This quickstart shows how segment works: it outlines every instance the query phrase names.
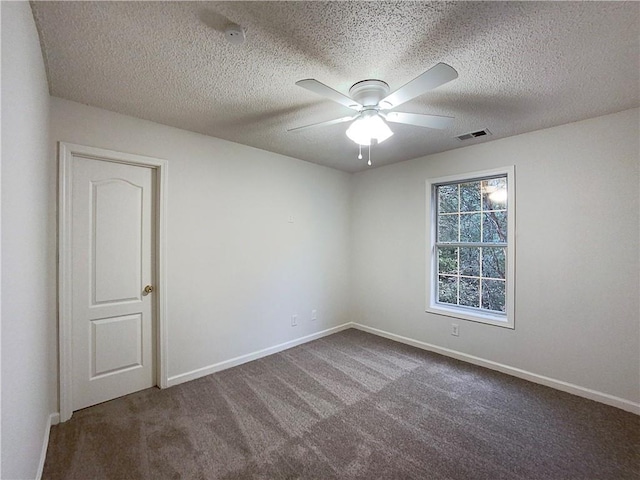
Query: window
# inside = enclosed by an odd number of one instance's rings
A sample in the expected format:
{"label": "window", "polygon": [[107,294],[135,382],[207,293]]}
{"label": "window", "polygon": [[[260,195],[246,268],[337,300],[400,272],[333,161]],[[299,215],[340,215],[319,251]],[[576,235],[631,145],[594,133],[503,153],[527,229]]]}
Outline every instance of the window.
{"label": "window", "polygon": [[514,167],[509,167],[496,170],[429,180],[427,184],[427,203],[430,220],[431,239],[427,285],[429,289],[427,311],[459,318],[513,328],[514,304],[514,198]]}

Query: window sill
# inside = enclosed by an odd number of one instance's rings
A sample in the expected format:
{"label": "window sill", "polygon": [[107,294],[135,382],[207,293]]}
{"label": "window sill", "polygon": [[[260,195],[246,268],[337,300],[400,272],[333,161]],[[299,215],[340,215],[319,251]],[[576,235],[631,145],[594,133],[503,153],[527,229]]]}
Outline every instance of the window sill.
{"label": "window sill", "polygon": [[510,319],[505,315],[494,315],[469,309],[459,308],[450,308],[440,305],[431,305],[426,308],[426,312],[444,316],[481,323],[497,326],[505,328],[514,329],[514,323],[512,318]]}

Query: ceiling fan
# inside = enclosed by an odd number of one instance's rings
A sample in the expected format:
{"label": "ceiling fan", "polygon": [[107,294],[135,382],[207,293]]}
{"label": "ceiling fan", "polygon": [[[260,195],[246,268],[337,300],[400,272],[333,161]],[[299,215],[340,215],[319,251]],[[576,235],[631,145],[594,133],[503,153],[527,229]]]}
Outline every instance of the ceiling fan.
{"label": "ceiling fan", "polygon": [[390,137],[393,133],[386,122],[399,123],[435,129],[444,129],[453,124],[453,117],[389,111],[414,98],[457,78],[457,71],[445,63],[439,63],[392,93],[387,82],[375,79],[362,80],[352,85],[347,96],[314,79],[299,80],[296,85],[328,98],[357,112],[356,114],[327,121],[289,129],[289,132],[353,121],[346,132],[347,136],[360,146],[370,146],[373,142],[380,143]]}

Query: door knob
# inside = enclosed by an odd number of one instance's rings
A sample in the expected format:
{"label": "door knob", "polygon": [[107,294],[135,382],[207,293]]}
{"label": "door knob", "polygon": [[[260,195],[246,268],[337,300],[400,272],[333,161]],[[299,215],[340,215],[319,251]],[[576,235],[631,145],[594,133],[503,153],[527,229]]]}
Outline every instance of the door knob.
{"label": "door knob", "polygon": [[152,285],[147,285],[146,287],[145,285],[144,291],[145,295],[147,295],[153,292],[154,288]]}

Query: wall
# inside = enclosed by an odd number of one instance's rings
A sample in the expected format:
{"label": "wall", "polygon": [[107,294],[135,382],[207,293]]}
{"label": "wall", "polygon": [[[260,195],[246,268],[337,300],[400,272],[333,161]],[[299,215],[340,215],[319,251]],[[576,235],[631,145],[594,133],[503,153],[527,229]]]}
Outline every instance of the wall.
{"label": "wall", "polygon": [[[355,174],[353,180],[352,284],[354,320],[381,330],[556,379],[634,402],[640,402],[639,239],[639,171],[638,108],[628,111],[481,144]],[[452,318],[425,313],[425,264],[426,258],[425,179],[504,166],[516,166],[516,303],[515,330],[460,320],[460,337],[450,336]]]}
{"label": "wall", "polygon": [[56,304],[55,299],[55,161],[49,154],[48,131],[49,96],[45,71],[37,33],[28,2],[2,2],[2,164],[2,203],[1,212],[2,234],[2,335],[2,478],[34,478],[37,473],[54,394],[49,377],[50,339],[55,337]]}
{"label": "wall", "polygon": [[[165,159],[169,161],[167,262],[168,336],[168,369],[170,378],[320,331],[346,322],[349,298],[348,261],[350,211],[349,174],[245,146],[153,123],[52,97],[50,156],[55,157],[55,142],[63,141]],[[298,326],[291,327],[291,316],[298,313]],[[318,310],[318,320],[310,321],[312,308]]]}

